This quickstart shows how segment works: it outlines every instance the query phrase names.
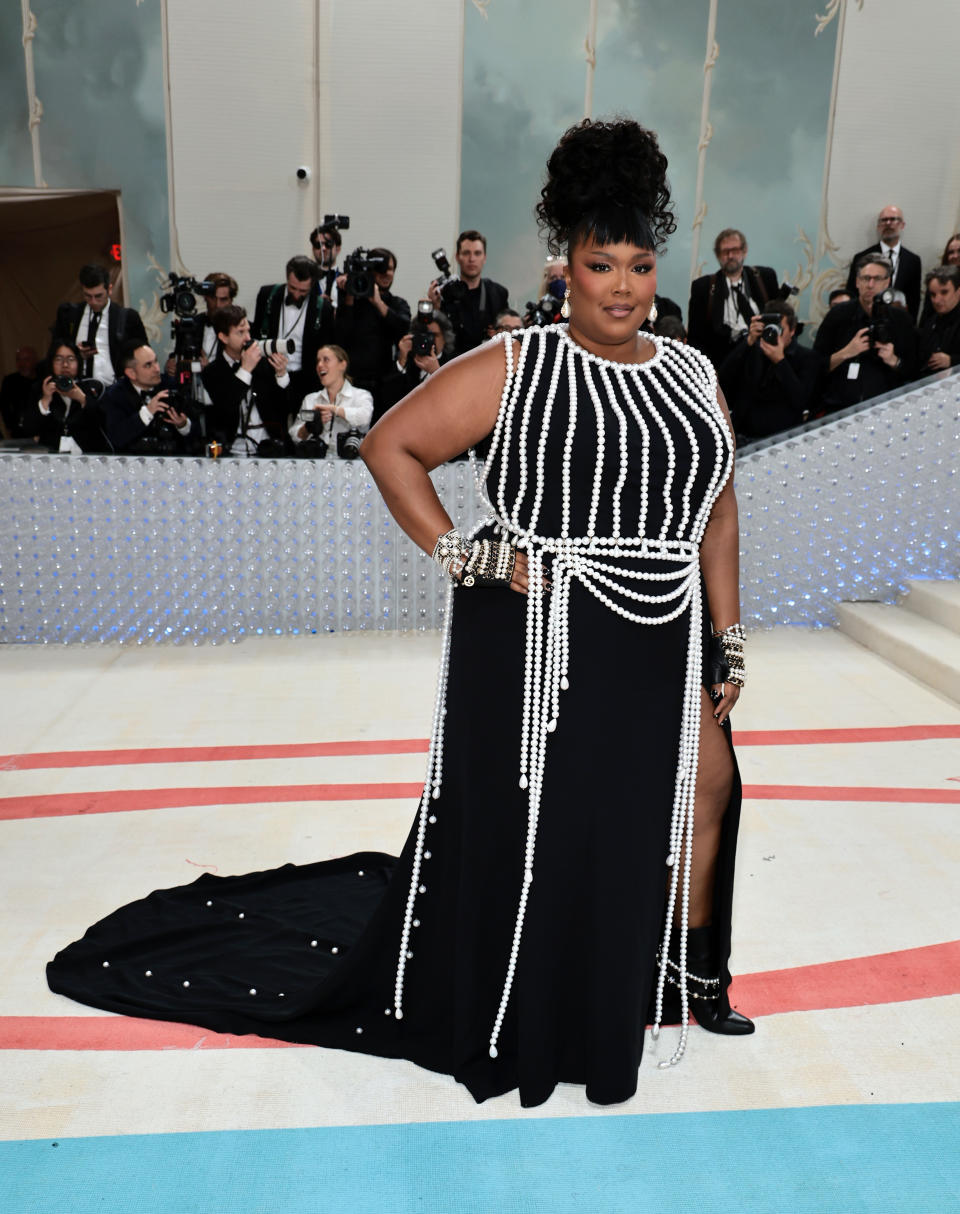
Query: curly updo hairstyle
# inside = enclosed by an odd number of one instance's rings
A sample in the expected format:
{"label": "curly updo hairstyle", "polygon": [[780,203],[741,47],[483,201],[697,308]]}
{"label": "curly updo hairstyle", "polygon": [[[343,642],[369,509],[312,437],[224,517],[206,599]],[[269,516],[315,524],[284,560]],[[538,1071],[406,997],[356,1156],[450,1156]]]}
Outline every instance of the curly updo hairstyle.
{"label": "curly updo hairstyle", "polygon": [[574,245],[592,235],[599,244],[628,242],[659,253],[675,227],[666,175],[667,159],[658,146],[656,135],[631,119],[619,119],[607,122],[585,119],[566,131],[547,161],[547,176],[536,211],[537,221],[552,255],[567,253]]}

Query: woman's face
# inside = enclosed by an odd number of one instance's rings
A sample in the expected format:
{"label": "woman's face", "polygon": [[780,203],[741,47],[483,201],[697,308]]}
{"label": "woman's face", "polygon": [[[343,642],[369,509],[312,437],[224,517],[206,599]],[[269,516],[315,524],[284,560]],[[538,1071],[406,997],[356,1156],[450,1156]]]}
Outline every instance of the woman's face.
{"label": "woman's face", "polygon": [[340,382],[345,378],[347,367],[346,361],[338,359],[334,352],[327,347],[321,347],[317,355],[317,373],[321,383],[325,387]]}
{"label": "woman's face", "polygon": [[[651,250],[629,243],[599,245],[592,235],[571,249],[567,278],[570,291],[570,333],[589,349],[600,347],[635,346],[637,332],[648,316],[656,290],[656,257]],[[603,349],[594,349],[594,353],[604,353]]]}
{"label": "woman's face", "polygon": [[947,250],[946,264],[951,265],[960,265],[960,239],[956,240],[952,240],[948,243]]}
{"label": "woman's face", "polygon": [[54,353],[51,364],[53,374],[69,376],[75,378],[79,371],[78,359],[69,347],[61,346]]}

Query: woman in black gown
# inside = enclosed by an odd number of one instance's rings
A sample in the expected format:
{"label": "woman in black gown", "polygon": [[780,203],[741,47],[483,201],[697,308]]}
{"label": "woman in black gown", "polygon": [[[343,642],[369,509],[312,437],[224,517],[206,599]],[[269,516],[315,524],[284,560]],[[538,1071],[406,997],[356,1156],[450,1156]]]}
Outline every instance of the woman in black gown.
{"label": "woman in black gown", "polygon": [[[649,1013],[655,1027],[682,1019],[679,1043],[659,1065],[678,1062],[686,1044],[688,1010],[708,1030],[736,1035],[754,1028],[728,1004],[731,895],[741,792],[726,721],[743,681],[738,624],[738,548],[731,431],[711,365],[687,346],[638,333],[654,302],[657,251],[673,227],[663,157],[652,134],[633,122],[583,123],[567,132],[551,157],[538,215],[553,251],[566,251],[569,322],[498,339],[441,369],[379,422],[364,441],[362,454],[400,526],[451,573],[451,594],[425,789],[416,821],[399,860],[373,853],[237,877],[204,876],[190,886],[154,893],[99,922],[47,967],[52,989],[111,1010],[411,1060],[461,1080],[478,1101],[517,1088],[525,1107],[544,1102],[558,1082],[582,1083],[590,1100],[613,1104],[634,1094]],[[474,537],[457,535],[427,472],[470,446],[484,458],[478,474],[492,512]]]}

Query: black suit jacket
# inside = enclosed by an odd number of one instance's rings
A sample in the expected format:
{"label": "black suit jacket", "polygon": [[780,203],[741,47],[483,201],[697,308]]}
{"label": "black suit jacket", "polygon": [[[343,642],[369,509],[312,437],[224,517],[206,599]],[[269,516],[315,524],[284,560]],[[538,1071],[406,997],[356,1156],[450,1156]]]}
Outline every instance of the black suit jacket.
{"label": "black suit jacket", "polygon": [[292,399],[289,388],[280,388],[271,365],[264,357],[251,372],[251,385],[238,377],[221,348],[216,358],[201,371],[202,382],[212,402],[207,408],[207,437],[221,442],[227,449],[237,436],[241,419],[241,404],[247,396],[248,389],[255,391],[258,411],[270,437],[286,443],[287,435],[287,415],[299,407],[299,402]]}
{"label": "black suit jacket", "polygon": [[[724,308],[729,292],[726,275],[720,270],[714,274],[702,276],[692,282],[688,313],[688,341],[718,366],[730,352],[732,341],[730,328],[724,322]],[[776,272],[768,266],[744,266],[743,271],[750,295],[762,313],[765,302],[777,295],[778,283]]]}
{"label": "black suit jacket", "polygon": [[[120,353],[126,342],[136,340],[146,344],[147,339],[142,320],[138,312],[133,309],[120,306],[111,302],[107,313],[108,327],[109,351],[115,374],[118,379],[122,378],[122,370],[119,365]],[[77,343],[80,324],[86,305],[82,303],[62,303],[58,308],[55,322],[51,331],[54,340],[64,339]]]}
{"label": "black suit jacket", "polygon": [[[303,329],[302,369],[301,380],[311,382],[315,379],[316,358],[318,350],[323,346],[336,341],[333,309],[330,301],[323,296],[320,283],[315,283],[304,305],[307,309]],[[258,292],[252,328],[253,335],[256,339],[281,337],[280,326],[286,284],[268,284],[261,287]]]}
{"label": "black suit jacket", "polygon": [[392,372],[394,346],[410,330],[411,314],[407,301],[383,289],[380,295],[388,310],[383,317],[369,299],[357,299],[348,306],[345,292],[340,293],[335,325],[338,344],[346,349],[350,357],[350,375],[353,382],[366,388],[378,388],[383,378]]}
{"label": "black suit jacket", "polygon": [[[187,436],[182,436],[156,419],[145,425],[140,415],[143,399],[128,377],[123,376],[107,389],[101,402],[105,418],[106,434],[115,453],[139,453],[174,454],[188,451],[199,437],[197,420],[191,416],[191,431]],[[175,381],[164,377],[156,390],[176,388]],[[148,438],[158,444],[148,452],[145,445],[140,449],[140,441]]]}
{"label": "black suit jacket", "polygon": [[58,451],[61,438],[66,435],[74,439],[84,453],[105,453],[111,450],[105,431],[102,402],[92,398],[92,394],[88,392],[86,404],[81,407],[74,401],[54,393],[48,414],[42,414],[39,405],[39,393],[31,405],[26,433],[38,436],[40,443],[52,451]]}
{"label": "black suit jacket", "polygon": [[932,311],[927,321],[921,326],[918,336],[918,349],[917,372],[919,378],[934,373],[926,366],[931,355],[936,352],[943,352],[949,355],[951,368],[960,365],[960,303],[950,312],[942,315]]}
{"label": "black suit jacket", "polygon": [[[920,305],[922,274],[921,260],[918,255],[900,245],[900,251],[897,261],[897,267],[892,284],[892,288],[903,292],[912,318],[916,322]],[[858,293],[856,289],[856,266],[858,259],[868,253],[881,253],[881,246],[879,242],[856,254],[851,262],[846,289],[855,300]]]}

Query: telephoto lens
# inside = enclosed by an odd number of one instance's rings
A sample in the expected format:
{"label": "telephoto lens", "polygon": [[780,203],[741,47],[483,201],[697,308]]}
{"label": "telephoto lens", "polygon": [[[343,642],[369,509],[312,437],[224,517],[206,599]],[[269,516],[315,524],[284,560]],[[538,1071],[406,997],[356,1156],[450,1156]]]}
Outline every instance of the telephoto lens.
{"label": "telephoto lens", "polygon": [[284,339],[264,339],[260,342],[265,357],[277,353],[288,354],[293,354],[296,349],[296,342],[292,339]]}

